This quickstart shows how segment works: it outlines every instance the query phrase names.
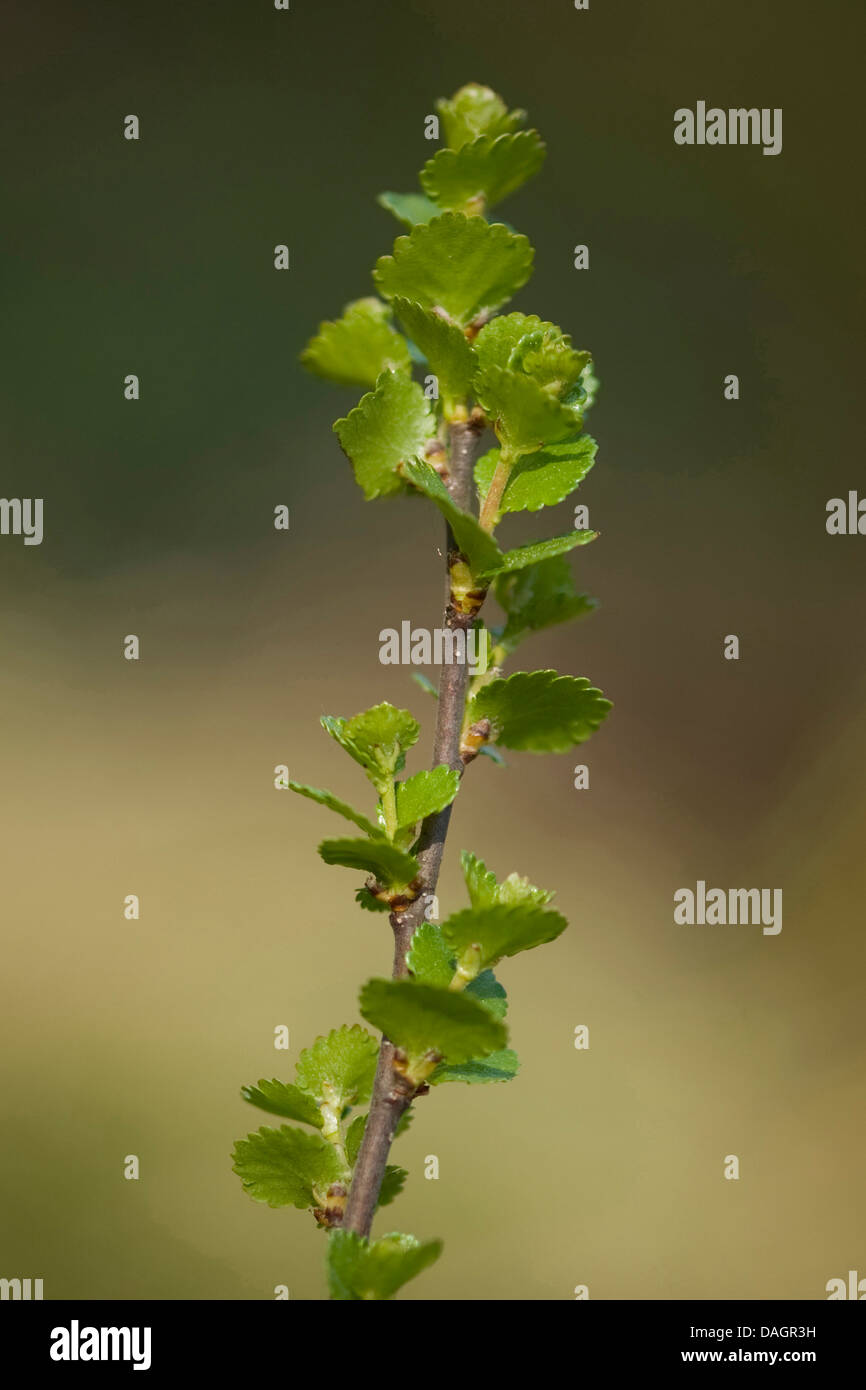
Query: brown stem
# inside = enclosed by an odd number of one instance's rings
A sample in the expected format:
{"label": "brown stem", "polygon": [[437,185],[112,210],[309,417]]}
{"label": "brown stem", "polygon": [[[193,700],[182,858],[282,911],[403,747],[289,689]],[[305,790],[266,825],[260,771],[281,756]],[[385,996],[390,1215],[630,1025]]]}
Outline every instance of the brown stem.
{"label": "brown stem", "polygon": [[454,500],[461,509],[468,512],[474,511],[474,464],[476,460],[479,440],[485,424],[483,417],[474,412],[466,422],[455,422],[450,427],[450,470],[449,489]]}
{"label": "brown stem", "polygon": [[[394,1066],[395,1048],[387,1038],[382,1038],[371,1103],[343,1221],[343,1227],[368,1237],[397,1124],[415,1096],[415,1087]],[[394,935],[393,979],[409,975],[406,957],[415,930],[423,922],[430,898],[437,885],[451,814],[450,806],[423,821],[418,844],[420,894],[404,913],[392,913],[390,919]],[[460,738],[469,677],[467,661],[442,665],[431,767],[445,764],[462,774],[464,765],[460,753]],[[451,425],[449,491],[462,510],[472,511],[473,471],[482,425],[476,419]],[[472,617],[457,611],[451,602],[448,576],[458,551],[449,527],[447,534],[447,549],[445,626],[454,631],[470,629]]]}

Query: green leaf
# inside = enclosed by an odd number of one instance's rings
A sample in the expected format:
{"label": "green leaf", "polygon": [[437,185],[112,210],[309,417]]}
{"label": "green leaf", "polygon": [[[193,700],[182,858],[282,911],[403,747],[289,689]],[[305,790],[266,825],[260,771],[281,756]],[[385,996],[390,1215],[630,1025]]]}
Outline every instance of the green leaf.
{"label": "green leaf", "polygon": [[576,547],[590,543],[597,538],[598,533],[593,531],[579,531],[575,530],[564,535],[525,545],[505,553],[497,573],[509,573],[525,569],[547,559],[561,555]]}
{"label": "green leaf", "polygon": [[512,872],[499,884],[497,892],[497,903],[508,906],[526,903],[540,905],[548,903],[556,894],[551,890],[543,890],[533,885],[527,877]]}
{"label": "green leaf", "polygon": [[362,1142],[366,1124],[367,1116],[362,1114],[355,1117],[347,1128],[345,1142],[345,1149],[350,1166],[354,1167]]}
{"label": "green leaf", "polygon": [[496,136],[516,130],[526,121],[526,111],[515,109],[509,112],[502,98],[490,88],[479,84],[471,83],[463,86],[450,99],[440,98],[436,103],[447,144],[455,150],[482,135]]}
{"label": "green leaf", "polygon": [[584,370],[581,376],[579,385],[584,394],[584,398],[581,403],[581,411],[585,415],[593,405],[600,388],[600,382],[593,369],[591,362]]}
{"label": "green leaf", "polygon": [[424,355],[432,373],[437,377],[439,392],[446,418],[453,416],[456,407],[466,401],[477,365],[474,353],[461,328],[429,309],[400,297],[394,299],[394,311],[409,337]]}
{"label": "green leaf", "polygon": [[[587,394],[581,383],[583,376],[589,369],[591,357],[588,352],[575,350],[570,339],[557,325],[534,316],[513,313],[493,319],[480,330],[474,344],[479,367],[479,381],[483,393],[485,381],[490,373],[490,391],[502,395],[503,391],[523,391],[531,402],[533,398],[529,388],[511,388],[506,378],[504,385],[497,377],[497,372],[529,377],[549,395],[571,410],[573,419],[572,434],[579,427],[581,410]],[[511,412],[522,407],[511,403]]]}
{"label": "green leaf", "polygon": [[587,595],[576,591],[570,566],[563,556],[553,556],[521,570],[502,574],[497,578],[494,593],[507,616],[499,641],[511,651],[526,633],[543,629],[587,614],[597,606],[596,601]]}
{"label": "green leaf", "polygon": [[417,742],[421,727],[408,710],[395,707],[388,702],[382,702],[350,718],[345,729],[345,737],[369,772],[378,769],[389,776],[402,769],[405,762],[405,753]]}
{"label": "green leaf", "polygon": [[536,450],[544,445],[558,442],[574,435],[581,428],[581,417],[578,411],[562,403],[531,377],[517,371],[491,366],[477,374],[475,385],[476,397],[491,421],[499,439],[513,457]]}
{"label": "green leaf", "polygon": [[274,1208],[291,1205],[302,1209],[323,1203],[329,1186],[344,1176],[341,1161],[334,1147],[321,1137],[283,1125],[279,1130],[264,1127],[236,1143],[233,1154],[233,1169],[240,1177],[244,1188],[253,1199]]}
{"label": "green leaf", "polygon": [[448,212],[425,225],[416,226],[410,235],[397,238],[392,255],[379,258],[373,277],[386,299],[398,297],[415,302],[429,309],[439,308],[464,328],[481,315],[494,311],[526,283],[531,273],[534,252],[527,238],[509,231],[500,224],[490,224],[481,218]]}
{"label": "green leaf", "polygon": [[436,1085],[448,1082],[462,1082],[471,1084],[501,1082],[513,1079],[519,1069],[519,1060],[516,1053],[510,1049],[504,1049],[485,1058],[457,1065],[440,1064],[430,1077],[430,1084]]}
{"label": "green leaf", "polygon": [[396,708],[386,701],[346,720],[339,717],[323,716],[320,722],[326,730],[363,769],[380,794],[405,764],[405,754],[417,741],[420,731],[419,725],[408,710]]}
{"label": "green leaf", "polygon": [[363,987],[360,998],[360,1013],[413,1058],[433,1053],[446,1060],[456,1063],[476,1058],[501,1049],[507,1041],[505,1026],[477,1001],[463,994],[413,979],[392,980],[372,979]]}
{"label": "green leaf", "polygon": [[411,1235],[392,1233],[372,1242],[354,1232],[338,1228],[328,1235],[327,1265],[330,1297],[339,1301],[384,1300],[392,1298],[402,1286],[432,1264],[441,1254],[442,1242],[438,1240],[421,1243]]}
{"label": "green leaf", "polygon": [[388,1164],[386,1168],[380,1190],[377,1206],[381,1207],[391,1204],[401,1192],[408,1177],[408,1172],[401,1167]]}
{"label": "green leaf", "polygon": [[[364,1115],[358,1115],[353,1119],[346,1132],[345,1148],[350,1165],[354,1167],[359,1153],[368,1116]],[[394,1139],[398,1138],[409,1128],[412,1118],[412,1112],[410,1108],[403,1112],[394,1133]],[[401,1189],[406,1175],[403,1169],[394,1169],[395,1173],[403,1173],[403,1179],[400,1184]]]}
{"label": "green leaf", "polygon": [[471,705],[470,719],[489,718],[497,731],[499,743],[508,748],[538,752],[563,752],[587,740],[605,719],[612,705],[587,679],[558,675],[553,669],[528,673],[522,672],[492,681],[478,692]]}
{"label": "green leaf", "polygon": [[283,1083],[275,1079],[269,1081],[261,1078],[257,1086],[245,1086],[240,1089],[244,1100],[267,1112],[310,1124],[318,1128],[322,1128],[323,1120],[320,1110],[314,1099],[296,1085]]}
{"label": "green leaf", "polygon": [[[558,504],[571,494],[593,466],[597,449],[596,441],[588,434],[549,445],[535,452],[523,455],[512,468],[499,509],[500,513],[523,511],[537,511],[544,507]],[[491,449],[479,459],[475,468],[475,477],[480,501],[484,500],[499,458],[499,449]]]}
{"label": "green leaf", "polygon": [[497,572],[503,562],[503,555],[498,545],[488,533],[482,529],[475,518],[464,512],[455,504],[443,482],[428,463],[417,460],[405,465],[403,471],[406,479],[432,500],[448,522],[458,546],[475,574]]}
{"label": "green leaf", "polygon": [[391,907],[389,902],[375,897],[365,885],[356,891],[355,896],[355,900],[362,909],[371,912],[390,913]]}
{"label": "green leaf", "polygon": [[414,977],[426,983],[447,987],[453,978],[456,968],[453,952],[446,946],[439,927],[433,922],[425,921],[418,927],[413,935],[407,959],[408,966]]}
{"label": "green leaf", "polygon": [[554,940],[567,926],[566,919],[559,913],[528,901],[508,905],[500,903],[477,908],[469,908],[451,916],[441,925],[444,941],[455,953],[459,961],[464,958],[480,963],[481,968],[493,967],[499,960]]}
{"label": "green leaf", "polygon": [[[447,987],[456,971],[455,955],[445,942],[440,929],[435,923],[425,922],[414,932],[407,964],[415,977],[432,984]],[[506,1049],[491,1054],[484,1060],[476,1059],[456,1065],[440,1064],[429,1078],[435,1084],[450,1080],[477,1081],[507,1080],[517,1070],[516,1055]],[[494,1018],[503,1019],[507,1011],[507,993],[490,969],[481,971],[466,987],[465,994],[477,1000]],[[464,868],[467,858],[484,870],[484,866],[472,856],[464,856]],[[495,890],[497,884],[494,876],[489,874]],[[509,1070],[513,1058],[513,1070]]]}
{"label": "green leaf", "polygon": [[554,896],[554,892],[537,888],[525,877],[512,872],[501,884],[482,861],[467,850],[461,853],[461,864],[472,908],[481,909],[496,905],[514,905],[518,903],[547,904]]}
{"label": "green leaf", "polygon": [[427,694],[438,700],[438,691],[436,687],[423,673],[417,672],[413,672],[410,677]]}
{"label": "green leaf", "polygon": [[485,744],[478,749],[479,755],[482,755],[493,761],[496,766],[501,768],[507,766],[506,761],[499,751],[494,745]]}
{"label": "green leaf", "polygon": [[385,840],[334,839],[323,841],[318,847],[318,851],[325,863],[365,871],[375,877],[378,883],[387,888],[405,887],[413,881],[419,868],[417,859]]}
{"label": "green leaf", "polygon": [[473,345],[481,374],[491,367],[507,369],[515,365],[514,356],[523,342],[531,335],[552,333],[561,335],[561,330],[551,322],[542,320],[537,315],[526,315],[520,312],[513,312],[506,315],[499,315],[483,326],[476,337]]}
{"label": "green leaf", "polygon": [[546,152],[544,144],[535,130],[495,136],[483,135],[456,150],[440,149],[425,165],[419,178],[423,189],[441,208],[477,213],[493,207],[520,187],[542,167]]}
{"label": "green leaf", "polygon": [[571,394],[582,373],[591,360],[591,355],[588,351],[574,349],[568,336],[555,327],[527,335],[520,343],[512,354],[509,366],[530,376],[540,385],[560,398],[565,403],[573,406],[584,400],[584,394],[581,388],[574,399]]}
{"label": "green leaf", "polygon": [[317,1104],[325,1104],[339,1114],[344,1106],[363,1105],[370,1099],[378,1056],[378,1043],[375,1037],[359,1025],[342,1027],[316,1039],[312,1046],[301,1052],[296,1067],[296,1078],[299,1086],[314,1098]]}
{"label": "green leaf", "polygon": [[445,765],[441,765],[430,771],[422,771],[396,785],[397,829],[410,828],[429,815],[440,811],[450,804],[456,796],[460,785],[460,777],[458,773]]}
{"label": "green leaf", "polygon": [[402,1136],[409,1128],[412,1122],[414,1113],[410,1107],[404,1111],[397,1124],[394,1134],[395,1139]]}
{"label": "green leaf", "polygon": [[410,364],[408,347],[404,339],[389,323],[387,307],[372,296],[347,305],[340,320],[322,322],[317,335],[310,340],[300,357],[301,365],[314,374],[345,385],[357,384],[373,386],[384,371],[408,371]]}
{"label": "green leaf", "polygon": [[472,908],[482,908],[494,905],[498,902],[499,883],[494,873],[486,868],[485,863],[469,851],[462,851],[461,856],[461,865]]}
{"label": "green leaf", "polygon": [[467,986],[465,992],[468,996],[475,998],[496,1018],[502,1019],[507,1015],[508,1003],[506,991],[490,969],[484,969]]}
{"label": "green leaf", "polygon": [[411,229],[416,225],[426,223],[441,213],[441,209],[425,195],[420,193],[406,193],[382,192],[377,199],[378,204],[391,213],[402,223]]}
{"label": "green leaf", "polygon": [[385,838],[385,831],[380,827],[375,825],[346,803],[340,800],[327,790],[304,785],[291,780],[288,785],[291,790],[336,812],[352,822],[372,838]]}
{"label": "green leaf", "polygon": [[402,491],[404,484],[398,470],[401,463],[423,451],[425,443],[435,432],[435,422],[421,387],[407,375],[385,371],[377,380],[375,390],[364,395],[356,407],[345,417],[336,421],[334,427],[342,448],[352,464],[356,479],[368,500]]}

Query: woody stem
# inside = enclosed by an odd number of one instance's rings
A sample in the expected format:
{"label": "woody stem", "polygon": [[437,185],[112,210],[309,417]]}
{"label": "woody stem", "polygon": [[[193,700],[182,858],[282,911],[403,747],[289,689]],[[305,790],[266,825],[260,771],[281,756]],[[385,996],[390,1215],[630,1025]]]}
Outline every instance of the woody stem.
{"label": "woody stem", "polygon": [[[343,1221],[343,1227],[368,1237],[397,1124],[414,1099],[415,1085],[395,1067],[395,1048],[388,1038],[382,1038],[370,1107]],[[451,814],[451,806],[427,817],[422,825],[417,849],[419,894],[404,912],[392,912],[390,919],[394,937],[393,979],[405,978],[409,973],[406,957],[416,928],[423,922],[431,895],[435,893]],[[462,775],[463,765],[460,753],[460,738],[469,679],[467,662],[442,665],[431,767],[447,765]],[[472,509],[473,471],[480,435],[479,425],[472,421],[450,424],[450,465],[448,486],[454,500],[465,512]],[[447,534],[445,627],[456,633],[469,631],[473,617],[459,612],[451,601],[449,574],[459,553],[449,527]]]}

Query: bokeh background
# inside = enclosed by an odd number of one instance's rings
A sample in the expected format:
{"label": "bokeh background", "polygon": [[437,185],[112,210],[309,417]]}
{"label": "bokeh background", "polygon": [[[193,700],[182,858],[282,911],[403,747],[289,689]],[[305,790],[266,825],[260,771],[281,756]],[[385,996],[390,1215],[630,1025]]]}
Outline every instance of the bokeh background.
{"label": "bokeh background", "polygon": [[[583,754],[475,764],[460,796],[441,894],[443,912],[463,903],[455,851],[470,846],[502,874],[515,868],[557,891],[572,928],[557,944],[502,967],[522,1074],[510,1087],[444,1087],[422,1103],[397,1155],[412,1177],[377,1227],[445,1237],[445,1257],[403,1294],[409,1299],[569,1299],[580,1282],[594,1298],[823,1298],[827,1279],[865,1268],[863,1167],[864,538],[826,536],[825,501],[862,484],[862,181],[858,173],[863,8],[852,0],[689,3],[502,4],[500,0],[293,1],[288,15],[259,3],[104,4],[10,0],[3,12],[5,366],[0,381],[4,495],[45,497],[44,545],[2,537],[3,905],[1,1275],[43,1277],[46,1298],[270,1298],[280,1282],[298,1299],[322,1297],[322,1237],[305,1214],[253,1205],[229,1169],[231,1142],[266,1119],[240,1102],[241,1083],[291,1072],[298,1050],[330,1027],[355,1020],[358,982],[388,969],[388,926],[354,908],[352,874],[323,866],[314,847],[333,828],[328,812],[273,789],[273,766],[358,799],[364,779],[317,727],[321,712],[348,714],[386,697],[428,720],[412,771],[428,758],[431,705],[402,669],[378,664],[379,629],[440,620],[439,524],[411,499],[365,506],[329,428],[357,396],[303,376],[295,358],[315,325],[370,288],[369,269],[400,229],[373,201],[381,188],[409,189],[430,151],[422,126],[436,96],[478,79],[527,109],[550,144],[547,169],[502,212],[537,245],[536,274],[514,305],[559,321],[594,352],[604,387],[592,418],[600,460],[580,492],[602,539],[577,555],[580,580],[602,603],[589,622],[535,639],[522,663],[588,675],[617,702],[613,717]],[[674,146],[673,110],[697,103],[784,108],[784,152]],[[784,889],[784,930],[674,926],[673,891],[696,882]],[[569,528],[569,504],[530,520],[535,534]],[[591,790],[572,790],[575,762],[591,765]],[[291,506],[291,532],[272,530],[275,504]],[[576,242],[590,245],[590,272],[571,269]],[[274,1025],[290,1026],[291,1053],[273,1051]],[[273,271],[277,242],[291,246],[292,271]],[[122,638],[140,635],[141,661],[122,660]],[[125,894],[140,894],[141,921],[123,920]],[[126,113],[141,118],[139,143],[121,138]],[[740,662],[721,657],[726,633],[741,637]],[[726,373],[740,375],[740,402],[722,399]],[[122,398],[128,372],[141,376],[140,402]],[[141,1181],[122,1178],[127,1153],[140,1156]],[[425,1155],[439,1156],[440,1180],[424,1181]],[[739,1182],[722,1178],[728,1153],[741,1161]],[[572,1047],[579,1023],[590,1026],[590,1051]],[[529,534],[513,517],[506,540]]]}

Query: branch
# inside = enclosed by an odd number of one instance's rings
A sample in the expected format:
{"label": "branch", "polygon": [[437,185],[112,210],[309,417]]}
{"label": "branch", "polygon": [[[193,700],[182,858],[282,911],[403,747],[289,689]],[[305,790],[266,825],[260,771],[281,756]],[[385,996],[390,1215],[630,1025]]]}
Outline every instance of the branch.
{"label": "branch", "polygon": [[[397,1124],[414,1099],[415,1088],[394,1066],[395,1049],[391,1042],[383,1036],[368,1117],[342,1225],[347,1229],[368,1237]],[[423,821],[418,846],[420,894],[404,913],[392,913],[390,919],[394,935],[393,979],[403,978],[409,974],[406,958],[415,930],[423,922],[430,895],[435,894],[452,810],[451,805]],[[442,665],[431,766],[445,764],[462,774],[464,766],[460,752],[461,731],[469,679],[469,666],[466,662]],[[483,424],[477,419],[450,425],[450,466],[449,489],[456,503],[465,511],[472,510],[474,465]],[[451,601],[449,571],[459,552],[449,527],[447,539],[445,627],[466,632],[474,617],[458,612]]]}

